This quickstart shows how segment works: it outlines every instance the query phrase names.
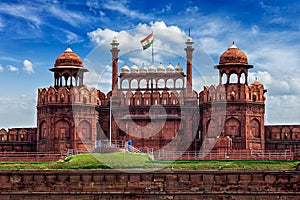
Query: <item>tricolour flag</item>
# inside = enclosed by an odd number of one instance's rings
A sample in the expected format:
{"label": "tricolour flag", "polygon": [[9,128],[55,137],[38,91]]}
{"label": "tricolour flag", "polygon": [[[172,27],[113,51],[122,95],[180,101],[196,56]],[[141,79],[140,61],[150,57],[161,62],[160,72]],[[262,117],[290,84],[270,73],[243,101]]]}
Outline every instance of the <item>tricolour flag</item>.
{"label": "tricolour flag", "polygon": [[150,47],[153,43],[153,31],[152,33],[147,36],[147,37],[140,41],[142,45],[143,49],[144,50],[145,50]]}

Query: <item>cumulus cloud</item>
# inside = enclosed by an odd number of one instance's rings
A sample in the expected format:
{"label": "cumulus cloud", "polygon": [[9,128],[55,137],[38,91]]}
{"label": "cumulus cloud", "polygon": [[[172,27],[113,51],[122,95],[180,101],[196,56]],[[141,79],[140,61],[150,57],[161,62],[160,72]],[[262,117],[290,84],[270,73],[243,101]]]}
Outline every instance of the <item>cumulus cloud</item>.
{"label": "cumulus cloud", "polygon": [[[164,55],[163,54],[168,52],[173,54],[177,54],[184,55],[184,47],[187,36],[179,27],[175,26],[168,26],[163,22],[152,22],[149,24],[139,24],[131,30],[122,30],[118,32],[110,29],[103,29],[99,28],[94,31],[88,33],[90,40],[100,45],[108,51],[111,47],[110,44],[113,38],[116,37],[120,44],[121,54],[129,54],[132,52],[136,52],[128,57],[132,60],[137,60],[137,58],[142,58],[147,62],[151,62],[151,50],[142,51],[140,41],[153,31],[154,35],[154,48],[156,52],[155,58],[159,62],[164,61],[160,58]],[[159,49],[164,50],[164,52],[156,53]],[[143,63],[135,63],[140,65]]]}
{"label": "cumulus cloud", "polygon": [[7,67],[8,71],[13,72],[17,72],[20,70],[18,68],[12,65],[8,65]]}
{"label": "cumulus cloud", "polygon": [[32,65],[31,61],[27,60],[26,58],[23,62],[23,69],[26,73],[30,74],[34,73],[33,65]]}
{"label": "cumulus cloud", "polygon": [[4,69],[0,63],[0,72],[3,72],[4,70]]}
{"label": "cumulus cloud", "polygon": [[[101,77],[101,81],[108,80],[104,82],[110,84],[111,78],[111,73],[104,69],[111,65],[111,54],[109,50],[111,49],[111,41],[116,37],[119,43],[119,47],[120,51],[119,56],[119,71],[125,63],[130,67],[134,64],[140,67],[143,63],[148,67],[151,63],[152,54],[151,49],[143,50],[140,41],[153,31],[154,35],[154,64],[157,65],[161,63],[166,67],[170,62],[174,67],[180,62],[184,69],[186,52],[184,50],[186,44],[185,43],[188,36],[186,34],[183,30],[176,26],[168,26],[165,22],[161,21],[159,22],[151,22],[148,24],[139,24],[131,30],[126,30],[116,31],[109,29],[103,29],[99,28],[93,31],[88,33],[90,40],[99,45],[85,58],[85,66],[93,68],[94,65],[98,67],[101,62],[101,69],[106,72]],[[212,67],[211,59],[204,58],[199,54],[204,53],[198,51],[202,49],[198,45],[194,53],[195,57],[193,65],[202,67],[205,59],[210,61],[210,67]],[[99,68],[98,69],[94,69],[94,71],[99,71]],[[193,46],[197,46],[196,42]]]}

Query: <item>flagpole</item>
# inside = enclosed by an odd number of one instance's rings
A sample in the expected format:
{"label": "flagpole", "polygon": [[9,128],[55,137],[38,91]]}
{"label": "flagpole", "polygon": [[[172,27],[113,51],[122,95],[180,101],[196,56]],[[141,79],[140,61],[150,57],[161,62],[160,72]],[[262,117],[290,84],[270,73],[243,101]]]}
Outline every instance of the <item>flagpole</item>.
{"label": "flagpole", "polygon": [[[154,39],[153,37],[152,46],[152,65],[154,65],[154,46],[153,48],[154,44]],[[152,33],[153,35],[153,30]]]}

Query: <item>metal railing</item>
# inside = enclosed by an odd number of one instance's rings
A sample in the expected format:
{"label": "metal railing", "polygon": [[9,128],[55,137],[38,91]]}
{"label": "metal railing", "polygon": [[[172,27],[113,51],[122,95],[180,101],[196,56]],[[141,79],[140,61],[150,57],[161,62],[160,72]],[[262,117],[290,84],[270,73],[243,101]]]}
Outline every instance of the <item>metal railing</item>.
{"label": "metal railing", "polygon": [[162,151],[158,150],[153,153],[153,158],[156,160],[295,160],[295,153],[290,151],[270,151],[260,152],[242,151],[220,152],[215,151],[205,152],[188,151],[184,152],[176,151]]}
{"label": "metal railing", "polygon": [[0,152],[0,162],[14,162],[18,161],[23,162],[35,162],[33,161],[40,162],[54,161],[57,160],[62,159],[66,156],[65,153],[59,153],[61,154],[53,153],[35,152]]}

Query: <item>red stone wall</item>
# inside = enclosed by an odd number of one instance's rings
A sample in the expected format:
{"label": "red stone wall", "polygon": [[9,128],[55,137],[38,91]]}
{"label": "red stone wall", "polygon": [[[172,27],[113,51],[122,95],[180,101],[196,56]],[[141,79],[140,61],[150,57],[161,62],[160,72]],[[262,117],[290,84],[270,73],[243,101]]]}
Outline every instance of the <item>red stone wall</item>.
{"label": "red stone wall", "polygon": [[7,131],[5,129],[1,129],[0,132],[0,152],[35,152],[36,150],[36,139],[37,129],[35,128],[12,128]]}
{"label": "red stone wall", "polygon": [[222,170],[196,171],[162,171],[146,173],[139,171],[139,173],[134,171],[127,173],[121,171],[109,170],[61,170],[57,171],[0,171],[0,200],[37,199],[83,199],[87,200],[98,199],[181,199],[243,199],[247,200],[254,199],[298,199],[300,192],[299,186],[300,176],[300,171],[226,171]]}
{"label": "red stone wall", "polygon": [[264,127],[265,129],[266,150],[282,150],[295,151],[300,148],[300,125],[268,125]]}

